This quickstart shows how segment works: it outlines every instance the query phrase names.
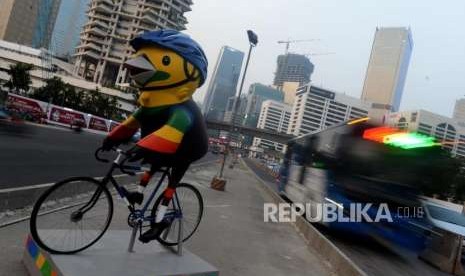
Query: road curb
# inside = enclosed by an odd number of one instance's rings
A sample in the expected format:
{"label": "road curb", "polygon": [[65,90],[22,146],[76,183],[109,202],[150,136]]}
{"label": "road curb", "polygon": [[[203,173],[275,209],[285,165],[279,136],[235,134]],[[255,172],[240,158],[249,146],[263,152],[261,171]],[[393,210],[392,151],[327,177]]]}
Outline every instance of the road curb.
{"label": "road curb", "polygon": [[[318,253],[324,259],[329,262],[337,275],[354,276],[367,276],[367,274],[361,269],[345,254],[340,250],[329,240],[324,236],[312,225],[302,217],[300,215],[293,224],[297,230],[303,237],[308,247],[310,247]],[[241,157],[241,162],[255,177],[262,185],[263,190],[272,197],[275,203],[286,203],[281,197],[268,186],[245,162]]]}

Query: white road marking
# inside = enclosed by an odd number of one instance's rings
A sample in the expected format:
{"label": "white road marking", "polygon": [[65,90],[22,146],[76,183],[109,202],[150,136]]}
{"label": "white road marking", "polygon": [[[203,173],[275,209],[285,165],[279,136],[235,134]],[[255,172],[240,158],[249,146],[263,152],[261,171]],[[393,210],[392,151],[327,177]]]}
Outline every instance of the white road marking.
{"label": "white road marking", "polygon": [[205,205],[206,208],[223,208],[230,207],[233,205]]}
{"label": "white road marking", "polygon": [[[31,185],[13,188],[0,189],[0,194],[7,193],[16,192],[21,191],[38,189],[45,188],[49,187],[55,184],[57,182],[52,182],[54,183],[48,183]],[[200,163],[195,163],[190,167],[196,167],[204,165],[211,163],[216,162],[216,160],[211,160],[213,161],[208,161]],[[126,174],[118,174],[120,175],[115,175],[112,177],[117,178],[124,176],[129,176]],[[104,178],[102,177],[95,177],[96,180],[100,180]],[[136,174],[140,174],[143,172],[139,172]]]}
{"label": "white road marking", "polygon": [[[0,189],[0,194],[4,193],[17,192],[17,191],[30,190],[44,188],[49,187],[57,183],[58,182],[54,182],[52,183],[48,183],[32,185],[13,188]],[[125,174],[118,174],[120,175],[115,175],[112,177],[118,178],[124,176],[128,176]],[[103,179],[103,177],[96,177],[93,179],[99,180]]]}

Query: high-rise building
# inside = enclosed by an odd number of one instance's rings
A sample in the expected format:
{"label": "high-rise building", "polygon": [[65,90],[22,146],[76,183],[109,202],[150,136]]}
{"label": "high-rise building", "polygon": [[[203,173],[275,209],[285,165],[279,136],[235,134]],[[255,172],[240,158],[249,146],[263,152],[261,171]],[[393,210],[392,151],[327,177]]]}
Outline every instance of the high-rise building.
{"label": "high-rise building", "polygon": [[412,34],[409,28],[377,28],[375,34],[371,53],[368,65],[361,99],[365,101],[369,101],[373,103],[372,111],[370,111],[370,117],[381,119],[386,113],[398,111],[407,75],[408,68],[413,46]]}
{"label": "high-rise building", "polygon": [[117,1],[105,0],[92,0],[89,6],[88,19],[81,32],[80,43],[76,50],[75,74],[102,85],[107,86],[118,85],[129,82],[129,76],[127,70],[122,66],[128,57],[133,54],[133,49],[128,43],[137,35],[145,31],[151,31],[159,29],[169,29],[184,30],[187,23],[184,13],[191,10],[192,0],[121,0]]}
{"label": "high-rise building", "polygon": [[281,89],[284,82],[298,82],[300,87],[301,86],[309,82],[310,82],[312,72],[313,74],[314,66],[310,61],[305,55],[296,54],[292,53],[287,54],[278,56],[277,63],[277,69],[274,80],[273,84],[277,87]]}
{"label": "high-rise building", "polygon": [[427,135],[434,136],[438,142],[443,143],[442,148],[449,152],[454,156],[465,157],[465,123],[457,121],[451,118],[437,114],[424,110],[413,110],[411,111],[398,112],[389,114],[386,119],[386,124],[392,126],[410,131],[416,132]]}
{"label": "high-rise building", "polygon": [[224,118],[226,107],[228,100],[236,95],[237,85],[241,69],[244,56],[243,52],[237,50],[227,46],[223,46],[220,51],[220,53],[211,78],[203,104],[203,112],[205,117],[210,120],[215,120],[222,121]]}
{"label": "high-rise building", "polygon": [[370,102],[364,102],[359,99],[317,87],[310,84],[300,87],[297,91],[295,100],[292,109],[291,118],[289,124],[288,133],[296,136],[300,136],[314,131],[323,129],[332,125],[353,119],[366,117],[371,106]]}
{"label": "high-rise building", "polygon": [[[285,104],[281,102],[271,100],[267,100],[262,103],[259,119],[257,124],[257,128],[269,130],[279,132],[286,132],[288,128],[289,123],[291,114],[292,106]],[[253,147],[266,148],[278,151],[282,151],[285,145],[278,143],[260,138],[253,138]]]}
{"label": "high-rise building", "polygon": [[50,60],[51,66],[55,69],[48,75],[44,75],[43,72],[49,70],[49,64],[43,61],[44,57],[44,49],[36,49],[31,47],[2,40],[0,40],[0,83],[4,83],[11,79],[8,73],[10,66],[20,63],[30,64],[34,66],[30,72],[31,80],[30,89],[36,89],[44,86],[48,78],[56,77],[60,78],[63,82],[68,84],[76,89],[76,91],[94,91],[98,89],[100,93],[115,97],[118,102],[119,108],[127,113],[134,112],[134,99],[132,94],[123,92],[112,88],[104,87],[94,83],[72,76],[73,65],[56,58]]}
{"label": "high-rise building", "polygon": [[86,11],[91,0],[61,0],[61,4],[58,13],[52,36],[53,47],[52,50],[57,57],[69,59],[74,54],[75,48],[79,43],[80,39],[80,33],[84,24],[86,23],[87,19]]}
{"label": "high-rise building", "polygon": [[223,121],[227,122],[231,122],[232,118],[233,109],[235,100],[237,101],[236,104],[237,105],[236,110],[237,112],[235,118],[235,124],[242,124],[242,118],[244,117],[245,109],[247,105],[247,98],[243,96],[238,100],[236,95],[228,99],[223,119]]}
{"label": "high-rise building", "polygon": [[[234,119],[234,125],[241,125],[243,120],[246,104],[247,106],[247,98],[243,96],[239,99],[235,96],[228,98],[224,114],[223,121],[226,122],[232,122],[233,117],[232,119],[234,105],[234,101],[236,101],[236,113]],[[234,141],[241,142],[239,134],[235,132],[230,134],[228,131],[220,131],[219,134],[220,137],[228,137],[231,141],[236,142]],[[210,130],[209,132],[212,136],[216,136],[215,131]]]}
{"label": "high-rise building", "polygon": [[457,99],[454,107],[453,118],[453,119],[457,121],[464,122],[465,124],[465,99]]}
{"label": "high-rise building", "polygon": [[282,91],[284,94],[284,103],[291,105],[293,105],[298,87],[299,87],[299,83],[297,82],[284,82],[283,84]]}
{"label": "high-rise building", "polygon": [[0,17],[0,39],[37,48],[49,48],[53,29],[61,0],[1,0]]}
{"label": "high-rise building", "polygon": [[246,104],[242,118],[243,118],[242,124],[252,127],[256,127],[257,125],[263,102],[267,100],[273,100],[279,102],[283,102],[284,98],[284,93],[272,87],[268,86],[259,83],[255,83],[250,86],[249,91],[246,97]]}
{"label": "high-rise building", "polygon": [[[274,100],[278,102],[283,102],[284,96],[282,92],[270,86],[268,86],[258,83],[253,83],[250,87],[247,95],[241,97],[237,104],[237,112],[234,121],[236,125],[242,125],[256,128],[263,102],[267,100]],[[223,120],[226,122],[231,122],[233,110],[234,101],[237,97],[235,96],[228,99]],[[241,140],[244,144],[251,145],[253,138],[248,136]],[[238,135],[234,133],[231,136],[233,140],[237,140]],[[225,137],[227,132],[223,132],[220,135]]]}

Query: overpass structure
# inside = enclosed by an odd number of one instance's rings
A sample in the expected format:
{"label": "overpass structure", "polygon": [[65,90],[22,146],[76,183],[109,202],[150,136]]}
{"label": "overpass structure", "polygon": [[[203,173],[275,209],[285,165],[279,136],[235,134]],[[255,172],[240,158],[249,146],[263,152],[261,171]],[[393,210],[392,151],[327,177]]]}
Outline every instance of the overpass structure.
{"label": "overpass structure", "polygon": [[[260,129],[253,127],[246,126],[240,125],[234,125],[233,130],[235,132],[239,132],[244,135],[251,136],[264,139],[283,144],[286,144],[290,139],[295,138],[293,135],[282,133],[277,132],[265,129]],[[230,131],[231,126],[230,122],[206,120],[207,128],[212,129],[226,131]]]}

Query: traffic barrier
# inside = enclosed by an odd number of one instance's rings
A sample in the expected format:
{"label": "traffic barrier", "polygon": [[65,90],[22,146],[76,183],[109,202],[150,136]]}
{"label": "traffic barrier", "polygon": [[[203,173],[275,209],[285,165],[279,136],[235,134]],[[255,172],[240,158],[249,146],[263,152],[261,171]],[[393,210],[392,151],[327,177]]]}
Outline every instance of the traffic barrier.
{"label": "traffic barrier", "polygon": [[77,126],[90,130],[106,132],[110,131],[120,123],[91,114],[90,114],[45,102],[11,93],[8,93],[8,96],[6,104],[7,109],[16,114],[22,114],[29,118],[34,122],[45,123],[66,127]]}
{"label": "traffic barrier", "polygon": [[465,275],[465,271],[461,263],[463,240],[463,236],[449,232],[438,228],[433,228],[434,232],[441,235],[433,235],[426,248],[419,256],[420,259],[436,267],[440,270],[455,275]]}
{"label": "traffic barrier", "polygon": [[221,191],[225,191],[225,189],[226,181],[223,179],[219,179],[221,178],[214,177],[211,182],[211,188],[215,190]]}

